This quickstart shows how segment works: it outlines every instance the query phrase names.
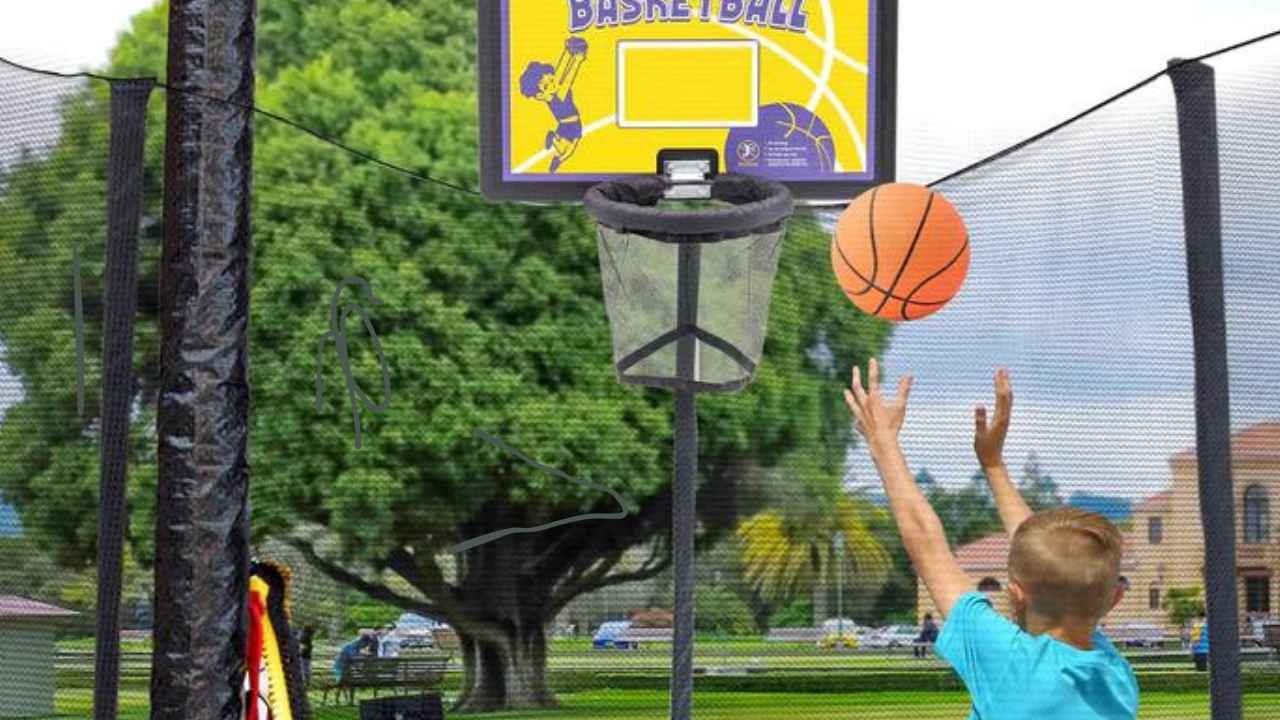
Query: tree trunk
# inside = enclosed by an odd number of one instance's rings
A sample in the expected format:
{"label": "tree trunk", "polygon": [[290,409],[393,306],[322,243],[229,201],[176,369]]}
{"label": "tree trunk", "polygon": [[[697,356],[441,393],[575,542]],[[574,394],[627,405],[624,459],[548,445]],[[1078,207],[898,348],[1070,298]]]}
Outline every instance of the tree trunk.
{"label": "tree trunk", "polygon": [[[467,553],[462,564],[461,603],[473,615],[471,619],[459,618],[453,624],[459,634],[466,637],[464,665],[467,669],[465,683],[455,712],[479,712],[554,708],[558,703],[546,683],[546,627],[556,614],[547,606],[552,577],[527,574],[525,569],[540,537],[522,536],[478,547]],[[495,517],[496,521],[506,526],[515,527],[529,524],[526,517],[514,515]]]}
{"label": "tree trunk", "polygon": [[489,642],[473,636],[460,635],[464,666],[464,681],[462,694],[454,708],[454,712],[490,712],[506,710],[555,708],[558,704],[546,681],[546,640],[544,627],[540,621],[531,623],[517,625],[517,630],[500,643]]}

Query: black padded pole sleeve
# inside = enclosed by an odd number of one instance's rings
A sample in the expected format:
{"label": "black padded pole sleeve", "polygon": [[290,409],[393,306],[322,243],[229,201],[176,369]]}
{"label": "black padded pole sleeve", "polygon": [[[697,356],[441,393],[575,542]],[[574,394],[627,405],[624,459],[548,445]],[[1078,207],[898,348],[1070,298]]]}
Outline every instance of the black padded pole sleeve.
{"label": "black padded pole sleeve", "polygon": [[1205,542],[1205,576],[1210,654],[1212,716],[1216,720],[1240,720],[1242,716],[1233,481],[1231,467],[1231,440],[1227,345],[1223,270],[1219,156],[1214,71],[1209,65],[1199,62],[1173,66],[1169,72],[1175,91],[1180,140],[1186,251],[1195,361],[1196,421],[1200,508]]}
{"label": "black padded pole sleeve", "polygon": [[672,499],[672,538],[674,605],[670,720],[692,720],[693,690],[693,663],[695,623],[695,569],[696,491],[698,467],[698,438],[696,393],[689,388],[675,391],[675,474]]}
{"label": "black padded pole sleeve", "polygon": [[167,119],[163,245],[160,272],[160,394],[158,404],[158,476],[156,519],[156,605],[151,691],[153,720],[239,720],[242,714],[249,563],[249,323],[253,125],[256,0],[171,0],[169,17]]}
{"label": "black padded pole sleeve", "polygon": [[[695,619],[695,572],[696,490],[698,466],[698,432],[695,393],[686,387],[675,392],[674,452],[675,468],[673,491],[672,539],[674,602],[674,619],[670,713],[671,720],[692,720],[693,662]],[[698,244],[684,244],[678,250],[677,307],[678,322],[684,327],[695,327],[698,321],[701,248]],[[687,332],[677,343],[677,374],[682,381],[697,381],[697,339]]]}
{"label": "black padded pole sleeve", "polygon": [[107,176],[107,226],[104,279],[102,360],[102,400],[100,420],[100,467],[94,693],[94,720],[115,720],[117,715],[120,659],[120,615],[123,553],[127,519],[126,481],[128,468],[130,414],[135,388],[133,369],[134,318],[137,300],[137,266],[139,231],[142,215],[147,106],[155,82],[148,80],[112,82],[111,89],[111,118]]}

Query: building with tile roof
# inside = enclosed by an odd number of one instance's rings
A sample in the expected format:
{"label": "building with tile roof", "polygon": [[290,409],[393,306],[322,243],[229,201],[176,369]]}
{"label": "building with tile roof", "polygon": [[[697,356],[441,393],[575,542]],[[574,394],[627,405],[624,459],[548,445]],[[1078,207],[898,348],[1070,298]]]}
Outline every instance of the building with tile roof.
{"label": "building with tile roof", "polygon": [[[1109,625],[1154,624],[1175,635],[1180,630],[1169,625],[1165,599],[1173,588],[1203,588],[1204,540],[1200,516],[1196,454],[1193,447],[1170,457],[1170,488],[1135,503],[1130,520],[1122,525],[1127,543],[1121,575],[1128,588],[1127,596],[1105,621]],[[1237,583],[1242,626],[1250,619],[1280,613],[1280,535],[1275,524],[1275,508],[1280,495],[1280,422],[1257,424],[1233,435],[1232,452],[1237,531]],[[955,549],[960,564],[1003,612],[1009,611],[1005,594],[1009,540],[1003,533],[983,538]],[[922,583],[918,583],[918,614],[937,613]]]}

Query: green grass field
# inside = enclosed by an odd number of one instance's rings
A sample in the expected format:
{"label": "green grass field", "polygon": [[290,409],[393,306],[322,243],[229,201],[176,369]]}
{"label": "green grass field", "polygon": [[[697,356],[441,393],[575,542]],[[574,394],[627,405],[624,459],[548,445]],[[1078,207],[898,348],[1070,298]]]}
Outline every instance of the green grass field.
{"label": "green grass field", "polygon": [[[704,678],[695,696],[696,720],[863,720],[967,718],[967,695],[935,681],[947,674],[938,658],[915,659],[907,652],[890,655],[822,650],[810,644],[777,644],[755,639],[702,639],[697,646],[696,663],[704,667],[767,668],[772,682],[733,689],[734,678]],[[477,720],[666,720],[668,699],[663,678],[670,666],[670,646],[655,644],[636,651],[592,651],[587,640],[554,640],[548,663],[562,705],[557,710],[476,715]],[[1208,717],[1208,692],[1185,685],[1190,660],[1182,657],[1154,660],[1137,652],[1130,654],[1141,680],[1163,689],[1144,692],[1142,720],[1200,720]],[[77,645],[61,647],[75,656],[61,659],[60,680],[65,684],[56,701],[60,717],[83,718],[91,713],[91,656]],[[147,720],[148,696],[145,686],[150,658],[144,654],[130,664],[131,682],[121,694],[120,720]],[[1246,717],[1250,720],[1280,718],[1280,692],[1255,692],[1246,698]],[[357,720],[355,707],[320,706],[318,692],[312,698],[315,720]],[[1280,677],[1280,667],[1273,662],[1250,663],[1246,670],[1251,677]],[[331,648],[316,647],[316,672],[327,672]],[[445,687],[457,688],[456,673]],[[1159,681],[1183,678],[1173,685]]]}
{"label": "green grass field", "polygon": [[[732,638],[698,637],[694,659],[699,666],[762,667],[774,670],[854,670],[877,669],[914,670],[941,669],[945,665],[934,655],[924,659],[912,658],[909,650],[901,649],[888,653],[884,651],[837,651],[817,648],[809,643],[783,643],[767,642],[757,637]],[[670,644],[650,643],[637,650],[597,650],[591,648],[590,639],[558,639],[551,640],[548,655],[548,670],[664,671],[670,667]],[[1172,657],[1153,659],[1146,650],[1128,651],[1130,660],[1144,671],[1190,669],[1190,659],[1177,650]],[[79,656],[65,661],[64,667],[91,669],[93,645],[90,638],[59,642],[59,650]],[[127,642],[121,648],[135,665],[149,666],[150,657],[138,657],[150,651],[149,642]],[[316,666],[326,669],[337,651],[336,646],[321,644],[315,650]]]}
{"label": "green grass field", "polygon": [[[695,697],[695,717],[699,720],[884,720],[907,718],[914,720],[965,720],[969,708],[965,694],[956,692],[825,694],[699,692]],[[659,691],[601,690],[560,695],[562,707],[549,711],[500,713],[472,716],[489,720],[667,720],[667,693]],[[1208,717],[1208,700],[1204,694],[1172,693],[1145,693],[1142,700],[1141,720],[1202,720]],[[1249,720],[1269,720],[1280,716],[1280,693],[1247,695],[1245,717]],[[87,690],[62,692],[58,699],[58,712],[65,717],[87,717],[91,711],[91,693]],[[130,690],[121,694],[120,720],[144,720],[148,719],[146,690]],[[315,720],[355,720],[359,716],[355,707],[315,707]]]}

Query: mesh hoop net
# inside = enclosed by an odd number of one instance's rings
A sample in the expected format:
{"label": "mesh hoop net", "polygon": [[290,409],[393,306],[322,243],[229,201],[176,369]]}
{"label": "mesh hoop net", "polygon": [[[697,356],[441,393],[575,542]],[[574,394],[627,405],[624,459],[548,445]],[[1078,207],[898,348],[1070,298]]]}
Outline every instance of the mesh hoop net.
{"label": "mesh hoop net", "polygon": [[789,190],[778,182],[739,175],[722,175],[711,183],[711,201],[691,202],[663,201],[670,182],[656,176],[603,183],[590,189],[583,202],[599,226],[598,241],[606,307],[611,325],[615,368],[622,383],[701,392],[733,392],[750,384],[764,346],[772,285],[786,225],[795,205]]}

